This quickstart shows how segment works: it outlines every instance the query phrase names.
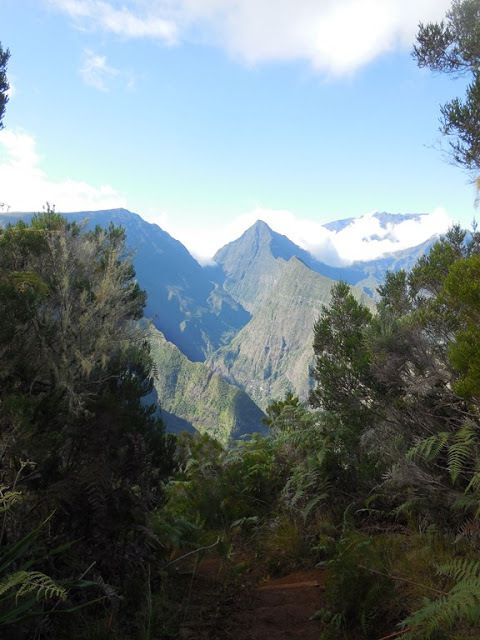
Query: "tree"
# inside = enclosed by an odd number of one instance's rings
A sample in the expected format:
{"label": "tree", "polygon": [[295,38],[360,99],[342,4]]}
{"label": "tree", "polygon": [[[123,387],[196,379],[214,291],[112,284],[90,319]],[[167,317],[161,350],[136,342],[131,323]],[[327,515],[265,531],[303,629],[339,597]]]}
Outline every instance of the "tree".
{"label": "tree", "polygon": [[320,423],[323,452],[323,472],[330,483],[345,495],[354,490],[359,492],[361,486],[365,487],[364,479],[373,477],[375,461],[371,459],[361,442],[364,433],[371,428],[376,417],[374,411],[375,382],[371,370],[371,355],[365,338],[372,321],[372,315],[368,308],[357,301],[346,283],[340,282],[332,286],[332,297],[330,307],[324,306],[320,317],[314,327],[314,341],[315,365],[312,374],[315,385],[310,394],[310,405],[323,411]]}
{"label": "tree", "polygon": [[8,59],[9,61],[10,54],[8,49],[4,50],[0,42],[0,131],[3,127],[3,119],[8,98],[9,83],[8,83],[6,74]]}
{"label": "tree", "polygon": [[[50,210],[33,218],[30,224],[19,222],[0,231],[0,459],[0,484],[11,488],[18,470],[27,459],[33,470],[19,479],[18,486],[23,493],[25,513],[21,527],[33,526],[26,514],[34,513],[38,519],[54,512],[49,532],[57,544],[76,540],[75,548],[69,552],[69,566],[61,568],[63,578],[93,562],[105,581],[123,590],[128,583],[135,592],[143,575],[153,539],[148,527],[149,511],[162,501],[162,481],[169,475],[172,463],[171,444],[153,410],[144,400],[152,390],[151,363],[146,336],[140,324],[146,297],[136,282],[132,264],[125,250],[125,232],[115,226],[86,232]],[[14,532],[5,530],[6,542]]]}
{"label": "tree", "polygon": [[458,261],[452,265],[444,283],[444,287],[441,295],[444,303],[450,307],[457,317],[460,329],[456,334],[454,340],[450,343],[448,352],[450,361],[460,376],[454,385],[454,389],[459,395],[480,403],[480,254],[475,254]]}
{"label": "tree", "polygon": [[364,413],[368,411],[370,400],[370,365],[369,354],[364,342],[364,333],[372,319],[372,315],[368,309],[357,301],[352,294],[349,286],[342,281],[332,287],[332,299],[329,307],[323,306],[321,317],[314,326],[314,342],[313,346],[316,359],[313,377],[316,384],[310,395],[311,406],[338,413],[347,421],[362,422]]}
{"label": "tree", "polygon": [[419,66],[429,68],[434,71],[460,76],[465,75],[471,77],[471,81],[467,88],[464,100],[456,98],[441,107],[441,132],[451,138],[450,144],[453,160],[462,167],[477,174],[480,170],[480,0],[453,0],[450,11],[446,15],[446,20],[439,23],[420,24],[413,56]]}

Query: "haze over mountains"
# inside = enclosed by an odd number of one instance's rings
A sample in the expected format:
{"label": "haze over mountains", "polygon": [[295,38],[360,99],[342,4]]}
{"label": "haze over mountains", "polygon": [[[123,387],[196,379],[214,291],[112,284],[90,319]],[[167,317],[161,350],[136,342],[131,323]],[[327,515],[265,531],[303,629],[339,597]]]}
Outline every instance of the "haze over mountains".
{"label": "haze over mountains", "polygon": [[[289,390],[305,399],[309,388],[308,366],[312,363],[313,324],[320,314],[323,304],[329,304],[331,286],[340,279],[349,283],[358,299],[371,306],[376,287],[381,283],[387,270],[407,269],[433,244],[433,237],[420,245],[365,262],[356,262],[343,267],[329,265],[319,260],[285,236],[275,232],[264,221],[258,221],[237,239],[216,251],[214,266],[202,267],[181,243],[157,226],[124,209],[103,211],[64,214],[69,220],[84,221],[87,227],[106,226],[112,222],[125,228],[140,286],[147,291],[148,299],[145,316],[153,322],[150,334],[157,372],[155,388],[167,425],[175,429],[188,427],[210,432],[223,441],[262,429],[262,412],[271,400],[280,398]],[[419,218],[421,214],[396,215],[383,213],[374,215],[389,233],[396,224]],[[2,214],[0,220],[2,224],[29,217],[33,214]],[[330,229],[345,229],[355,223],[351,218],[327,224]]]}

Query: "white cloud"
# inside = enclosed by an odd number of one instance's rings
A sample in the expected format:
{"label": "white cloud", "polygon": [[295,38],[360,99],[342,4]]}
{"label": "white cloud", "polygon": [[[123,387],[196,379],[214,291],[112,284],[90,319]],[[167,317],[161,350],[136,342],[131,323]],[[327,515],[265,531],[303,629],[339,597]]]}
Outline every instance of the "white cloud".
{"label": "white cloud", "polygon": [[231,54],[250,64],[273,61],[306,60],[316,69],[330,75],[339,75],[351,72],[368,63],[381,54],[395,49],[411,47],[419,21],[440,20],[450,6],[451,0],[156,0],[80,0],[51,0],[55,6],[80,22],[88,22],[108,31],[128,37],[154,37],[171,44],[180,40],[191,39],[221,46]]}
{"label": "white cloud", "polygon": [[119,70],[109,65],[105,56],[99,55],[90,50],[85,50],[83,63],[80,70],[80,74],[86,84],[104,92],[108,91],[108,84],[111,79],[116,77],[120,74]]}
{"label": "white cloud", "polygon": [[67,179],[59,181],[52,180],[41,167],[41,160],[36,148],[36,141],[29,133],[7,130],[2,130],[0,134],[0,202],[7,204],[12,211],[38,211],[47,201],[55,205],[58,211],[70,211],[104,209],[126,206],[125,198],[109,185],[93,186],[85,182],[72,179]]}
{"label": "white cloud", "polygon": [[387,253],[400,250],[420,244],[434,235],[446,232],[453,222],[444,210],[439,208],[427,215],[420,216],[419,219],[406,220],[398,224],[388,223],[382,227],[379,220],[370,213],[357,218],[343,230],[336,232],[325,229],[323,223],[301,218],[288,211],[283,211],[258,208],[253,211],[241,216],[221,227],[209,228],[189,226],[185,227],[176,224],[165,214],[156,217],[152,212],[147,219],[158,224],[183,243],[202,264],[211,264],[213,255],[220,247],[237,238],[256,221],[260,219],[264,221],[275,231],[284,235],[322,261],[334,265],[346,265],[358,260],[363,261],[377,258]]}
{"label": "white cloud", "polygon": [[[429,214],[421,216],[417,219],[408,219],[396,224],[388,222],[383,228],[378,219],[371,213],[367,214],[356,219],[353,223],[337,233],[333,233],[332,240],[337,252],[340,263],[349,263],[356,260],[371,260],[387,253],[404,249],[418,245],[435,235],[445,233],[453,223],[444,208],[437,208]],[[309,249],[321,259],[321,252],[313,244]]]}
{"label": "white cloud", "polygon": [[177,37],[176,26],[172,21],[165,19],[160,15],[147,9],[144,13],[138,13],[140,2],[131,2],[132,10],[127,7],[128,2],[116,7],[114,2],[109,2],[102,0],[50,0],[51,4],[64,12],[77,21],[89,23],[102,29],[127,38],[157,38],[169,44],[174,43]]}

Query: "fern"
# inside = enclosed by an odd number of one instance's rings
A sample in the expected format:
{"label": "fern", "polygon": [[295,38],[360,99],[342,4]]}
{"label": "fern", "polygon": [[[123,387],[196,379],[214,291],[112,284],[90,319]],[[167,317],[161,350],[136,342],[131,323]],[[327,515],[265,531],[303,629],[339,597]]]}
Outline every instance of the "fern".
{"label": "fern", "polygon": [[473,475],[466,489],[466,491],[471,491],[478,492],[480,489],[480,471],[476,471]]}
{"label": "fern", "polygon": [[461,624],[476,625],[480,622],[480,562],[466,559],[454,559],[448,563],[437,567],[438,574],[453,578],[456,583],[447,594],[435,600],[426,600],[424,606],[403,621],[403,626],[411,630],[404,637],[409,640],[428,640],[441,631],[448,631]]}
{"label": "fern", "polygon": [[6,486],[2,485],[0,487],[0,513],[4,513],[10,510],[10,508],[22,499],[22,495],[21,492],[14,490],[9,490]]}
{"label": "fern", "polygon": [[472,458],[475,451],[476,437],[477,426],[472,422],[467,422],[453,435],[453,441],[448,450],[448,468],[453,482],[455,482],[464,471],[468,463]]}
{"label": "fern", "polygon": [[437,458],[442,451],[446,449],[448,473],[453,484],[461,478],[466,485],[465,494],[472,492],[477,494],[480,490],[479,426],[471,420],[467,420],[458,431],[453,433],[441,432],[428,437],[417,442],[407,453],[407,459],[430,463]]}
{"label": "fern", "polygon": [[436,566],[439,574],[449,577],[457,581],[464,580],[471,580],[480,579],[480,561],[475,561],[464,558],[459,559],[457,558],[443,565]]}
{"label": "fern", "polygon": [[480,540],[480,523],[474,518],[473,518],[461,524],[455,542],[456,543],[463,539],[466,539],[472,541]]}
{"label": "fern", "polygon": [[34,593],[37,600],[43,600],[58,599],[64,601],[67,597],[67,592],[65,588],[59,585],[46,575],[40,572],[23,570],[6,576],[0,583],[0,597],[15,589],[16,591],[16,598],[17,602],[21,597]]}
{"label": "fern", "polygon": [[448,443],[450,434],[446,432],[441,432],[420,441],[407,452],[407,459],[411,460],[418,459],[430,462],[435,459]]}

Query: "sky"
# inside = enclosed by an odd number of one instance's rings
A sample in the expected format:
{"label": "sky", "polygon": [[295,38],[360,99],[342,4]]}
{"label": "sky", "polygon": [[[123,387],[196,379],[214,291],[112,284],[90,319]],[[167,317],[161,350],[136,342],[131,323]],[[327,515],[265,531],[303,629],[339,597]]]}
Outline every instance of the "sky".
{"label": "sky", "polygon": [[[202,262],[259,218],[322,258],[333,247],[341,260],[371,258],[383,251],[420,243],[433,231],[443,232],[453,220],[468,226],[475,214],[475,191],[468,176],[448,161],[447,145],[438,132],[440,104],[464,92],[465,82],[418,69],[410,55],[418,23],[441,19],[451,3],[447,0],[0,0],[0,42],[11,51],[8,74],[12,89],[0,142],[0,200],[14,210],[40,210],[47,200],[63,211],[125,207],[156,223],[184,243]],[[357,226],[365,237],[376,232],[375,211],[431,213],[417,224],[400,227],[392,243],[353,243],[352,237],[326,235],[321,224],[340,218],[361,216]]]}

